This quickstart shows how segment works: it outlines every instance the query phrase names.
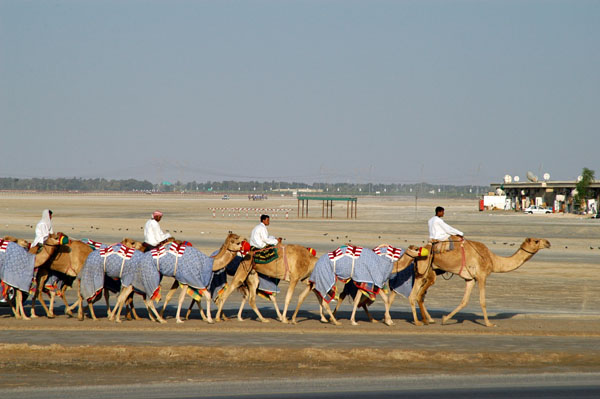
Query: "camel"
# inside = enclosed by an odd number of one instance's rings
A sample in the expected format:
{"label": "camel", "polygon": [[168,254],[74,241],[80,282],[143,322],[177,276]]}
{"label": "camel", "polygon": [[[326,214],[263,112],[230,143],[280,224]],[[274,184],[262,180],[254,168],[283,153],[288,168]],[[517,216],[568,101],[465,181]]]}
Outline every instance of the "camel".
{"label": "camel", "polygon": [[[177,273],[177,269],[171,265],[165,264],[165,260],[160,261],[153,258],[152,253],[147,253],[144,260],[143,273],[151,273],[160,271],[161,274],[174,277],[176,280],[167,295],[161,312],[158,317],[164,321],[162,316],[169,301],[179,287],[182,287],[179,298],[176,319],[177,324],[183,322],[180,317],[181,307],[188,289],[189,281],[181,273]],[[235,233],[229,233],[217,254],[210,258],[212,262],[211,271],[216,271],[225,268],[242,248],[246,240]],[[184,250],[191,252],[188,262],[194,262],[191,266],[200,272],[204,263],[200,264],[195,262],[203,262],[206,256],[190,246]],[[148,282],[153,279],[145,277],[144,281],[147,286],[147,294],[154,296],[155,292],[158,288],[159,276],[157,275],[153,282]],[[206,289],[200,289],[201,295],[205,297],[207,301],[207,322],[213,323],[210,310],[210,304],[211,298],[210,291]],[[174,256],[168,253],[163,256]],[[162,265],[168,266],[168,268],[163,269]],[[193,278],[200,277],[202,277],[198,275]]]}
{"label": "camel", "polygon": [[[54,253],[59,245],[63,236],[58,234],[54,234],[49,236],[45,243],[40,249],[36,246],[27,250],[15,242],[6,242],[6,245],[2,245],[3,249],[0,252],[0,276],[5,283],[15,289],[16,295],[11,304],[12,311],[17,319],[30,320],[25,313],[23,305],[23,292],[28,293],[33,277],[34,269],[46,262]],[[15,258],[14,262],[5,258],[7,253],[15,254]],[[32,264],[30,258],[34,258]],[[29,273],[32,273],[29,279]]]}
{"label": "camel", "polygon": [[[466,281],[465,293],[459,305],[447,315],[442,317],[442,324],[446,324],[455,314],[466,306],[476,281],[479,285],[480,303],[484,318],[485,326],[494,327],[495,325],[490,322],[487,316],[485,290],[487,277],[492,273],[506,273],[517,269],[530,259],[540,250],[552,247],[547,239],[533,238],[526,238],[514,254],[508,257],[503,257],[495,254],[482,243],[469,240],[462,241],[458,248],[446,252],[436,253],[432,252],[428,258],[423,260],[418,260],[418,269],[422,270],[433,267],[442,271],[457,274]],[[418,280],[430,279],[430,274],[425,277],[415,278],[415,286],[424,285],[419,290],[418,296],[424,296],[428,287],[434,283],[424,283]],[[449,240],[460,241],[460,237],[452,236]],[[413,306],[413,314],[415,313]]]}
{"label": "camel", "polygon": [[[393,265],[392,273],[398,273],[411,265],[418,258],[425,257],[430,253],[427,249],[410,245],[400,258]],[[389,312],[396,296],[396,291],[390,289],[388,295],[384,291],[380,291],[385,306],[384,323],[389,326],[394,324]],[[370,322],[378,322],[372,316],[368,310],[368,306],[374,301],[368,297],[361,294],[360,290],[355,295],[361,297],[357,304],[355,299],[354,307],[351,319],[352,324],[356,326],[354,316],[358,306],[362,307],[368,317]],[[344,290],[340,295],[339,299],[333,314],[335,316],[345,298],[353,290],[345,288],[350,284],[355,285],[352,280],[345,285]],[[321,306],[320,316],[322,322],[327,322],[323,314]],[[423,306],[420,306],[422,313],[428,314]],[[418,322],[418,319],[415,314],[415,321]]]}
{"label": "camel", "polygon": [[[49,292],[50,298],[50,306],[47,307],[43,298],[43,293],[46,282],[52,271],[60,273],[73,279],[77,277],[83,266],[88,255],[92,252],[92,248],[88,245],[78,240],[70,240],[67,244],[59,246],[50,259],[39,268],[36,275],[36,279],[38,290],[32,299],[31,310],[31,317],[36,319],[35,308],[36,297],[39,300],[48,318],[55,318],[53,308],[56,293],[53,289]],[[65,313],[72,315],[69,305],[66,300],[65,293],[70,284],[65,284],[60,287],[59,295],[63,300],[65,304]]]}
{"label": "camel", "polygon": [[[97,251],[92,251],[88,256],[80,274],[80,279],[78,296],[78,300],[70,308],[78,307],[78,319],[83,321],[84,317],[83,307],[84,291],[85,288],[86,302],[88,306],[93,320],[97,320],[93,310],[93,303],[97,301],[100,297],[100,292],[105,291],[105,296],[108,306],[108,299],[106,295],[106,288],[104,283],[106,278],[118,279],[126,287],[131,285],[133,281],[137,276],[137,271],[141,258],[144,254],[139,250],[143,248],[142,243],[126,238],[122,242],[112,246],[108,246]],[[153,309],[154,313],[158,316],[155,307],[147,300],[145,300],[146,305],[149,309]],[[113,315],[116,308],[111,311],[109,306],[109,317]],[[128,296],[124,297],[122,302],[125,302]]]}
{"label": "camel", "polygon": [[[382,270],[387,270],[387,278],[382,278],[381,285],[385,284],[392,273],[396,273],[408,267],[422,252],[419,248],[411,246],[403,252],[401,256],[394,260],[380,256],[375,255],[374,251],[368,252],[361,248],[362,254],[355,259],[365,262],[376,262]],[[292,318],[293,323],[296,321],[296,317],[299,307],[312,289],[320,302],[320,312],[321,322],[327,323],[328,321],[323,313],[322,309],[325,308],[332,324],[337,325],[342,324],[335,317],[329,306],[329,304],[324,295],[320,295],[315,288],[315,283],[311,280],[305,290],[300,294],[298,306]],[[385,315],[384,322],[388,325],[392,324],[391,318],[389,314],[389,302],[387,294],[382,290],[380,286],[373,290],[373,295],[379,293],[382,297],[385,307]],[[355,319],[356,311],[363,300],[363,295],[360,288],[354,298],[353,309],[350,320],[352,325],[358,325]],[[325,254],[319,260],[319,267],[330,268],[330,263],[329,254]],[[384,248],[394,249],[386,244],[382,244],[376,248],[376,250]],[[352,272],[354,268],[355,261],[351,261],[352,265]],[[332,273],[337,274],[333,270],[328,270],[327,273]],[[383,252],[387,253],[388,249]],[[366,306],[362,307],[366,310]],[[350,280],[351,284],[354,281]],[[372,268],[374,266],[369,264]],[[339,308],[339,303],[337,309]]]}
{"label": "camel", "polygon": [[234,290],[241,286],[244,282],[248,283],[248,302],[258,317],[261,322],[269,322],[261,314],[256,305],[256,290],[258,286],[258,278],[248,278],[251,273],[256,272],[278,279],[288,281],[289,285],[286,294],[284,308],[281,314],[280,321],[284,323],[288,323],[287,316],[287,311],[296,286],[298,282],[306,280],[310,275],[317,261],[317,257],[311,254],[309,250],[304,246],[291,244],[287,245],[279,244],[275,247],[278,249],[279,258],[267,264],[256,264],[253,260],[253,254],[252,250],[245,260],[241,262],[236,273],[224,293],[220,302],[216,316],[216,321],[220,320],[224,303]]}

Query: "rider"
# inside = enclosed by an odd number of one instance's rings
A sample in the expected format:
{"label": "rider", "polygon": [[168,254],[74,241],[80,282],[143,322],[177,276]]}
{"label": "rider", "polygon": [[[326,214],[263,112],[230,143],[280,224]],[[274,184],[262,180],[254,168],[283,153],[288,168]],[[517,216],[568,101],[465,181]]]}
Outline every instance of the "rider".
{"label": "rider", "polygon": [[48,209],[44,209],[42,213],[42,217],[36,226],[35,231],[35,238],[31,246],[43,245],[48,238],[50,234],[53,234],[52,215],[52,211]]}
{"label": "rider", "polygon": [[282,238],[275,238],[274,236],[270,236],[268,232],[267,227],[270,223],[270,216],[262,214],[260,218],[260,222],[252,231],[250,237],[250,244],[253,249],[260,249],[264,248],[268,246],[272,246],[276,245],[281,242]]}
{"label": "rider", "polygon": [[144,245],[148,251],[164,243],[167,239],[172,236],[168,233],[163,233],[160,227],[159,223],[163,215],[163,213],[158,210],[152,213],[152,218],[147,221],[144,228],[144,234],[145,240]]}
{"label": "rider", "polygon": [[429,219],[428,223],[429,231],[429,238],[431,243],[434,244],[441,242],[441,244],[437,244],[437,252],[442,252],[445,250],[451,250],[454,248],[453,243],[448,241],[448,238],[452,235],[460,236],[462,240],[464,234],[446,223],[442,219],[445,209],[439,205],[435,210],[435,216]]}

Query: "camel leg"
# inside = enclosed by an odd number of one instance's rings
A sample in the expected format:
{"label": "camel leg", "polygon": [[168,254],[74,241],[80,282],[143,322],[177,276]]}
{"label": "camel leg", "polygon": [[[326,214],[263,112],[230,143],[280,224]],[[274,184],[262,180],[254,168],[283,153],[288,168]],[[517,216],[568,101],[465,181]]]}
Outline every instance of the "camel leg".
{"label": "camel leg", "polygon": [[321,306],[325,308],[327,312],[327,313],[330,317],[330,322],[334,324],[335,325],[341,325],[341,323],[335,319],[334,315],[333,315],[328,303],[324,300],[326,299],[321,299]]}
{"label": "camel leg", "polygon": [[123,287],[117,299],[117,301],[111,313],[110,312],[109,320],[119,323],[121,322],[121,317],[120,319],[122,309],[128,296],[133,292],[133,286],[129,285],[131,286]]}
{"label": "camel leg", "polygon": [[390,310],[396,296],[396,292],[392,290],[390,290],[390,294],[382,297],[384,300],[385,307],[384,322],[387,326],[390,326],[394,324],[390,314]]}
{"label": "camel leg", "polygon": [[447,315],[442,317],[442,324],[446,324],[447,321],[451,319],[454,315],[468,304],[469,298],[472,290],[475,284],[475,280],[471,279],[466,281],[466,287],[465,292],[463,298],[461,302],[457,307],[456,309],[455,309]]}
{"label": "camel leg", "polygon": [[278,320],[282,321],[282,314],[279,310],[275,295],[272,295],[268,297],[273,304],[274,308],[277,315]]}
{"label": "camel leg", "polygon": [[338,301],[334,310],[333,313],[334,316],[337,315],[337,312],[344,300],[346,296],[346,293],[344,292],[342,292],[339,297]]}
{"label": "camel leg", "polygon": [[17,289],[17,299],[16,297],[17,305],[16,303],[17,309],[17,313],[20,313],[23,320],[31,320],[31,318],[26,316],[26,315],[23,304],[23,296],[21,291]]}
{"label": "camel leg", "polygon": [[350,319],[352,326],[353,324],[355,326],[359,324],[356,322],[355,317],[356,311],[360,302],[362,298],[362,293],[358,290],[354,299],[353,306],[353,308]]}
{"label": "camel leg", "polygon": [[183,320],[181,320],[180,315],[182,305],[185,298],[186,293],[188,286],[185,284],[180,284],[181,290],[179,297],[178,304],[178,306],[176,316],[176,323],[183,323]]}
{"label": "camel leg", "polygon": [[488,327],[496,327],[496,325],[490,322],[488,318],[486,306],[485,287],[486,282],[485,278],[481,278],[478,282],[480,294],[480,303],[482,311],[483,312],[485,325]]}
{"label": "camel leg", "polygon": [[[94,309],[94,302],[89,302],[88,304],[88,308],[93,321],[98,321],[98,319],[95,314]],[[109,314],[111,313],[107,313],[107,317]]]}
{"label": "camel leg", "polygon": [[242,301],[241,301],[237,316],[238,321],[244,321],[242,314],[247,298],[247,293],[244,297],[243,295]]}
{"label": "camel leg", "polygon": [[434,272],[430,273],[431,274],[419,291],[417,297],[417,302],[419,306],[421,313],[422,319],[424,324],[434,324],[435,320],[431,317],[426,308],[424,303],[424,299],[427,292],[428,288],[432,286],[435,282],[436,277]]}
{"label": "camel leg", "polygon": [[[305,290],[300,294],[298,298],[298,302],[295,310],[292,316],[291,321],[292,324],[296,324],[297,322],[296,318],[299,311],[301,305],[312,289],[312,285],[309,283],[307,283]],[[322,317],[323,319],[323,314]]]}
{"label": "camel leg", "polygon": [[[217,312],[215,316],[215,321],[217,322],[221,321],[222,309],[228,297],[233,293],[235,289],[242,285],[243,280],[239,278],[236,273],[230,285],[228,285],[225,291],[222,295],[222,297],[219,303]],[[244,280],[246,277],[244,275]]]}
{"label": "camel leg", "polygon": [[155,320],[152,315],[156,316],[156,322],[157,321],[162,324],[167,322],[159,313],[156,308],[153,302],[153,300],[147,297],[144,301],[145,305],[148,310],[148,314],[152,321],[155,321]]}
{"label": "camel leg", "polygon": [[47,316],[49,317],[49,310],[47,307],[43,298],[43,291],[46,280],[47,282],[48,275],[46,274],[41,276],[37,280],[38,286],[35,295],[32,296],[31,309],[30,314],[31,318],[35,318],[39,317],[35,313],[35,308],[36,300],[39,300]]}
{"label": "camel leg", "polygon": [[265,319],[260,312],[256,304],[256,294],[258,286],[259,281],[257,277],[257,279],[247,279],[248,287],[248,303],[254,311],[258,317],[260,321],[264,323],[269,322],[269,320]]}
{"label": "camel leg", "polygon": [[287,311],[296,286],[299,280],[295,279],[294,280],[290,280],[288,289],[286,293],[286,295],[284,307],[282,314],[282,320],[280,320],[284,323],[287,323]]}
{"label": "camel leg", "polygon": [[422,326],[423,324],[419,319],[416,312],[416,307],[417,301],[421,292],[422,287],[424,286],[425,282],[423,278],[415,278],[413,287],[409,296],[409,302],[413,316],[413,321],[416,326]]}
{"label": "camel leg", "polygon": [[55,298],[56,298],[56,293],[57,292],[54,291],[50,292],[50,301],[48,309],[49,311],[47,317],[50,318],[54,318],[55,316],[53,311]]}
{"label": "camel leg", "polygon": [[211,311],[210,309],[212,300],[210,291],[206,290],[203,294],[203,296],[206,300],[207,305],[206,308],[206,321],[210,324],[214,324],[214,321],[211,315]]}
{"label": "camel leg", "polygon": [[163,305],[163,307],[160,313],[161,317],[164,317],[164,313],[169,302],[175,293],[179,286],[179,282],[175,279],[172,285],[172,286],[166,296]]}

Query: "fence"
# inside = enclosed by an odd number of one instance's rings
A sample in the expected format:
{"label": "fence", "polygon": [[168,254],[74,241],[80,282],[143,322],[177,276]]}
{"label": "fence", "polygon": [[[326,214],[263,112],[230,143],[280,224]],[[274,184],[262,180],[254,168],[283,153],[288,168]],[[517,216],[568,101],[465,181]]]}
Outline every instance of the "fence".
{"label": "fence", "polygon": [[282,217],[285,215],[285,219],[289,219],[289,213],[294,210],[290,208],[265,208],[232,207],[228,208],[208,208],[212,213],[213,219],[220,215],[222,217],[233,217],[237,218],[244,217],[248,218],[252,216],[253,217],[257,217],[263,214],[268,214],[271,218]]}

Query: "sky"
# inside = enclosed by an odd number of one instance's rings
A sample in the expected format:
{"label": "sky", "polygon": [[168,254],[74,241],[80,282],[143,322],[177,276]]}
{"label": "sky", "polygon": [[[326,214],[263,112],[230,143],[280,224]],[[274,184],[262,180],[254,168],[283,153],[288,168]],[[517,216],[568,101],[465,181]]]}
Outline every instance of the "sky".
{"label": "sky", "polygon": [[600,118],[600,1],[456,0],[383,1],[379,0],[146,1],[142,0],[0,1],[0,177],[70,177],[196,182],[231,180],[321,182],[483,185],[501,181],[504,175],[550,174],[552,180],[574,180],[585,166],[600,175],[598,150]]}

